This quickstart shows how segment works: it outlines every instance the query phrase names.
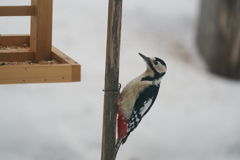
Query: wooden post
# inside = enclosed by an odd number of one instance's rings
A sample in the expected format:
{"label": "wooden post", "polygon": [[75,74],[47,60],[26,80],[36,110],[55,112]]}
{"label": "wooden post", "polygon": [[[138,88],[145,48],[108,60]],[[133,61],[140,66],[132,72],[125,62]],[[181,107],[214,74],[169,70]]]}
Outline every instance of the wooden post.
{"label": "wooden post", "polygon": [[31,0],[31,5],[35,6],[35,16],[31,16],[31,20],[30,45],[30,49],[35,52],[35,57],[36,61],[44,60],[48,60],[51,59],[52,38],[52,16],[53,0]]}
{"label": "wooden post", "polygon": [[108,19],[107,45],[106,58],[105,81],[104,107],[103,121],[102,144],[102,151],[101,160],[114,160],[115,158],[114,151],[115,153],[115,146],[116,124],[117,109],[118,91],[119,69],[120,42],[121,36],[121,30],[122,8],[122,0],[109,0]]}

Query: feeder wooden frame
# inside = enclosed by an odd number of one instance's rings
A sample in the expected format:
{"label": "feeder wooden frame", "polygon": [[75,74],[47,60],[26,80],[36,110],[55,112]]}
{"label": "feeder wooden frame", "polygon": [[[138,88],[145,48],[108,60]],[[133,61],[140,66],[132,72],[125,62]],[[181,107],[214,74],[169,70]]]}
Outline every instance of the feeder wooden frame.
{"label": "feeder wooden frame", "polygon": [[0,50],[0,61],[25,61],[27,60],[32,61],[51,60],[55,58],[61,61],[61,64],[50,64],[46,65],[42,64],[34,65],[8,65],[0,66],[0,84],[32,83],[38,83],[61,82],[75,82],[80,81],[81,73],[81,66],[76,62],[59,50],[52,45],[52,16],[53,0],[31,0],[31,6],[0,6],[0,16],[31,16],[31,20],[30,35],[0,35],[0,46],[20,46],[24,44],[30,45],[29,49],[20,49]]}

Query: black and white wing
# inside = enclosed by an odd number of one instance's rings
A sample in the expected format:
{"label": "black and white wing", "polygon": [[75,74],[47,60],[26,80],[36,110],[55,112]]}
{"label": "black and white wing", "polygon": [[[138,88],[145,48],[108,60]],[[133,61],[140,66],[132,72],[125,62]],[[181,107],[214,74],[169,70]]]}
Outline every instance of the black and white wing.
{"label": "black and white wing", "polygon": [[128,122],[128,126],[126,136],[122,139],[122,143],[123,145],[126,141],[129,135],[138,125],[147,112],[149,111],[153,104],[157,96],[159,89],[160,86],[152,85],[151,85],[145,89],[141,92],[136,101],[134,105],[134,109],[130,118]]}

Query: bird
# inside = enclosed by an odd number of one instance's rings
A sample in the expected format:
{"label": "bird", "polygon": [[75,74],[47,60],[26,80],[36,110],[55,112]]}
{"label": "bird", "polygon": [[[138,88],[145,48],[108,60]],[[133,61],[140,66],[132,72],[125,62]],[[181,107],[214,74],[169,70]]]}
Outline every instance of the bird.
{"label": "bird", "polygon": [[155,57],[148,57],[140,53],[138,54],[142,57],[146,64],[146,71],[142,74],[129,82],[123,89],[119,96],[117,106],[117,137],[115,147],[115,158],[121,145],[125,143],[128,138],[130,134],[139,124],[144,116],[148,113],[157,97],[160,86],[161,81],[163,77],[166,73],[167,69],[166,63],[162,59]]}

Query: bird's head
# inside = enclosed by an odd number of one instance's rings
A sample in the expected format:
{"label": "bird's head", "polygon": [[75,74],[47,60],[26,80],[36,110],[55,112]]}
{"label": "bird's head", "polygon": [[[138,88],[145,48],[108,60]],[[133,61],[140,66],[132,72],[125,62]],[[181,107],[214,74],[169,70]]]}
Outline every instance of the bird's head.
{"label": "bird's head", "polygon": [[165,75],[166,71],[167,71],[167,67],[165,62],[161,59],[156,57],[147,57],[144,55],[140,53],[138,54],[143,58],[147,65],[147,72],[151,72],[155,75],[152,76],[156,76],[157,79],[160,78]]}

